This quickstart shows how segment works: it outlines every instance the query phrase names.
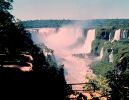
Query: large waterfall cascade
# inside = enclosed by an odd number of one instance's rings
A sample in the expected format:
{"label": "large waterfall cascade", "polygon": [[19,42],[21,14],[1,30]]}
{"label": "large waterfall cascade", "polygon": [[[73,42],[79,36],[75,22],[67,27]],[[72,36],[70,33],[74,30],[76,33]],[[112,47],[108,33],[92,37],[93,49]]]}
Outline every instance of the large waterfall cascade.
{"label": "large waterfall cascade", "polygon": [[121,29],[119,29],[115,31],[115,34],[113,39],[112,42],[115,40],[120,40],[120,33]]}
{"label": "large waterfall cascade", "polygon": [[42,39],[47,37],[48,36],[52,34],[55,34],[56,32],[56,28],[34,28],[30,29],[25,29],[30,31],[32,36],[31,35],[32,40],[36,43],[42,43],[41,39],[42,41]]}
{"label": "large waterfall cascade", "polygon": [[[32,38],[35,43],[44,43],[47,47],[52,49],[54,50],[54,54],[50,54],[53,62],[55,62],[59,65],[60,64],[64,64],[64,68],[65,78],[68,84],[69,83],[79,83],[86,82],[85,76],[86,74],[95,76],[89,66],[92,63],[90,62],[96,61],[87,57],[89,56],[84,57],[86,58],[81,58],[73,56],[71,55],[74,54],[82,54],[90,53],[91,51],[91,46],[92,42],[95,38],[95,29],[91,29],[87,31],[87,36],[85,36],[81,28],[71,26],[59,28],[58,30],[55,28],[44,28],[32,29],[28,29],[30,30],[32,34]],[[126,30],[119,29],[115,31],[113,40],[111,37],[112,33],[109,34],[109,41],[113,42],[115,40],[120,40],[120,38],[129,38],[128,36],[129,36]],[[102,46],[100,53],[100,55],[97,60],[101,60],[101,59],[103,56],[103,52],[107,53],[107,50],[103,51],[103,47]],[[113,62],[113,50],[112,50],[110,55],[109,56],[109,62]],[[74,87],[74,89],[79,89],[76,87]],[[83,39],[83,42],[80,40]],[[80,46],[75,46],[75,45],[79,45]],[[71,47],[70,49],[67,47]],[[74,43],[74,47],[73,45]]]}
{"label": "large waterfall cascade", "polygon": [[87,34],[86,41],[85,39],[85,43],[82,49],[84,53],[90,53],[91,51],[91,46],[92,42],[95,38],[95,29],[91,29],[93,30],[89,30]]}
{"label": "large waterfall cascade", "polygon": [[[38,35],[32,34],[32,40],[33,38],[34,42],[43,43],[49,48],[52,48],[50,49],[54,50],[54,54],[56,59],[57,64],[64,64],[64,68],[65,78],[68,84],[69,83],[81,83],[86,82],[85,76],[86,74],[95,76],[94,75],[89,66],[89,65],[93,60],[87,57],[83,59],[81,58],[72,56],[71,54],[88,53],[90,52],[91,48],[91,44],[92,42],[95,38],[95,29],[89,30],[87,34],[87,37],[83,37],[82,29],[81,28],[73,27],[61,27],[55,34],[52,30],[52,33],[47,36],[43,35],[46,32],[45,29],[38,29],[40,33]],[[74,47],[73,49],[69,50],[67,47],[75,43],[79,37],[87,38],[85,40],[85,41],[84,45],[80,47]],[[78,86],[75,86],[74,89],[78,89]],[[53,30],[55,30],[54,28]]]}

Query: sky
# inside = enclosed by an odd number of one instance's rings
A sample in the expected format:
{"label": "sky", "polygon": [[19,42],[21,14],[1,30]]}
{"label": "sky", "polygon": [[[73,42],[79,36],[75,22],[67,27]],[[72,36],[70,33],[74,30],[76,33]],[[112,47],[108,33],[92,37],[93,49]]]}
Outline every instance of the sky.
{"label": "sky", "polygon": [[79,20],[96,19],[117,19],[115,18],[121,19],[121,18],[125,19],[129,19],[129,0],[14,0],[13,4],[12,2],[13,8],[14,9],[10,11],[15,17],[16,20],[17,18],[23,21],[28,20],[52,19],[62,19]]}

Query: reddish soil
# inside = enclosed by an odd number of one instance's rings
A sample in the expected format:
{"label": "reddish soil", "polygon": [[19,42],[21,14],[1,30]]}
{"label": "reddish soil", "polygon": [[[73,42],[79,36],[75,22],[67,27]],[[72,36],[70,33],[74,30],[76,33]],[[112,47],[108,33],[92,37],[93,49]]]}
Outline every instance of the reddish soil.
{"label": "reddish soil", "polygon": [[75,99],[76,100],[80,93],[82,93],[82,96],[83,94],[86,98],[87,96],[87,100],[92,100],[94,96],[95,97],[99,97],[100,99],[101,100],[107,100],[107,97],[106,96],[102,97],[101,98],[102,94],[98,92],[79,92],[76,94],[71,94],[69,97],[69,98],[74,100]]}

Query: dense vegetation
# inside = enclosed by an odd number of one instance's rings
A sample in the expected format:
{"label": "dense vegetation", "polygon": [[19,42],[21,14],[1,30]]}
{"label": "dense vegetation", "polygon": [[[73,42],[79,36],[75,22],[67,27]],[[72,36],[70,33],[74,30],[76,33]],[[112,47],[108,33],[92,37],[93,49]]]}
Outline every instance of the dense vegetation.
{"label": "dense vegetation", "polygon": [[114,68],[112,63],[110,62],[98,61],[94,61],[96,62],[93,62],[90,66],[93,71],[96,75],[99,75],[106,76],[106,74],[108,71],[112,71]]}
{"label": "dense vegetation", "polygon": [[[93,69],[93,72],[99,75],[101,75],[108,78],[109,86],[111,89],[111,99],[124,100],[128,100],[129,98],[129,92],[128,87],[129,87],[128,83],[129,81],[128,77],[129,75],[128,71],[129,71],[128,65],[129,59],[129,41],[128,37],[129,35],[128,28],[119,28],[121,29],[120,36],[121,39],[117,41],[118,40],[111,42],[113,39],[116,28],[112,28],[108,27],[110,28],[98,28],[96,31],[96,37],[94,41],[92,43],[92,49],[91,53],[98,56],[100,52],[100,48],[104,47],[103,48],[103,56],[101,60],[102,61],[97,61],[92,63],[91,65],[91,69]],[[113,62],[109,62],[109,56],[111,53],[112,51],[113,53]],[[96,80],[93,77],[93,79],[88,80],[93,82],[96,83],[98,82],[93,80]],[[123,36],[123,31],[124,33],[124,39]],[[96,87],[98,87],[97,85]],[[103,85],[102,86],[103,88]]]}
{"label": "dense vegetation", "polygon": [[45,98],[50,99],[57,99],[61,100],[66,98],[68,92],[66,82],[64,76],[64,71],[62,66],[58,67],[47,58],[46,59],[41,49],[36,45],[33,42],[30,38],[30,34],[25,30],[24,29],[23,25],[19,20],[15,20],[13,16],[7,11],[12,9],[12,5],[10,4],[14,1],[12,0],[0,0],[0,16],[1,14],[0,23],[0,53],[9,54],[28,54],[32,56],[34,60],[33,59],[32,65],[33,63],[33,67],[31,72],[23,72],[20,70],[16,68],[0,68],[0,76],[1,84],[0,82],[1,90],[1,98],[4,97],[4,99],[9,99],[13,98],[14,99],[18,97],[20,98],[37,99],[41,99]]}
{"label": "dense vegetation", "polygon": [[101,28],[97,28],[95,32],[96,36],[95,34],[95,39],[92,43],[92,47],[91,54],[95,56],[99,56],[100,54],[101,49],[106,41],[109,41],[109,37],[111,41],[113,39],[116,28],[114,27],[103,27]]}
{"label": "dense vegetation", "polygon": [[119,27],[129,27],[129,19],[101,19],[85,20],[64,20],[66,19],[60,20],[55,20],[49,19],[51,20],[31,20],[23,21],[23,24],[25,28],[36,28],[49,27],[53,27],[55,28],[63,26],[61,25],[75,24],[80,26],[81,25],[82,27],[93,28],[104,27],[108,26]]}
{"label": "dense vegetation", "polygon": [[[96,76],[94,77],[86,75],[86,77],[85,78],[89,80],[89,83],[94,83],[96,87],[95,86],[96,90],[97,90],[104,94],[109,94],[105,91],[107,90],[105,89],[110,90],[109,85],[109,80],[105,77],[101,75]],[[86,87],[92,89],[95,87],[91,84],[86,84]]]}
{"label": "dense vegetation", "polygon": [[[1,94],[5,99],[9,97],[14,99],[15,98],[14,94],[20,97],[24,98],[33,99],[31,98],[40,99],[46,98],[49,99],[65,99],[69,92],[64,76],[64,70],[62,66],[58,67],[55,63],[52,62],[50,58],[45,57],[42,51],[43,48],[45,48],[49,51],[51,50],[41,44],[35,45],[31,39],[30,40],[31,35],[23,28],[35,28],[50,27],[54,27],[58,28],[63,25],[74,24],[75,22],[80,23],[84,27],[92,28],[96,28],[96,34],[95,39],[92,43],[92,47],[91,54],[99,57],[101,48],[103,47],[103,56],[101,60],[102,61],[92,62],[91,67],[96,74],[103,75],[96,78],[90,79],[87,77],[90,81],[104,86],[105,85],[112,89],[111,93],[112,99],[116,100],[125,100],[129,99],[128,95],[129,93],[128,89],[129,85],[128,86],[129,78],[128,80],[129,75],[128,71],[129,71],[128,67],[129,57],[129,39],[122,39],[118,41],[107,42],[112,40],[114,36],[115,30],[122,29],[121,34],[126,29],[125,37],[128,38],[129,34],[129,19],[102,19],[88,20],[84,21],[84,20],[79,21],[75,20],[37,20],[23,21],[23,23],[19,20],[15,20],[13,16],[9,12],[12,8],[11,4],[14,0],[0,0],[0,13],[1,17],[0,22],[0,53],[9,54],[27,54],[31,55],[34,59],[32,64],[33,64],[32,72],[23,72],[18,69],[4,68],[0,67],[0,77],[1,83],[0,83],[2,94]],[[113,50],[113,63],[109,62],[109,55]],[[82,43],[84,43],[84,39],[77,39]],[[84,32],[85,37],[87,32],[87,28]],[[78,44],[73,44],[74,46]],[[108,80],[105,78],[107,76]]]}
{"label": "dense vegetation", "polygon": [[[109,63],[109,56],[113,50],[113,62],[112,66],[114,64],[116,65],[117,64],[119,60],[123,53],[124,55],[125,51],[127,53],[129,49],[128,47],[129,43],[129,39],[127,39],[129,35],[129,34],[128,30],[129,31],[127,27],[125,28],[121,28],[120,38],[122,38],[118,41],[115,40],[114,42],[111,42],[113,39],[115,33],[115,29],[116,30],[118,29],[114,27],[106,27],[104,28],[97,28],[96,31],[95,39],[92,43],[92,47],[91,54],[97,56],[101,55],[100,54],[101,49],[103,46],[103,56],[101,60],[102,61],[94,62],[92,63],[91,66],[96,73],[96,69],[98,74],[104,75],[103,72],[104,71],[105,74],[108,70],[104,70],[102,69],[106,67],[106,69],[110,69],[111,68],[112,70],[111,66],[111,63]],[[124,32],[125,38],[122,37],[122,35],[124,30],[126,30],[125,34]],[[98,67],[93,67],[93,66],[97,66]],[[106,64],[107,62],[107,66]]]}
{"label": "dense vegetation", "polygon": [[33,20],[27,21],[23,21],[23,24],[25,28],[40,28],[44,27],[47,28],[45,27],[49,28],[47,27],[51,28],[55,27],[58,28],[56,27],[61,27],[63,23],[64,25],[65,23],[65,25],[74,23],[74,20],[64,20],[66,19],[62,20],[55,20],[49,19],[51,20]]}
{"label": "dense vegetation", "polygon": [[[129,91],[128,90],[129,85],[127,83],[129,82],[128,78],[129,74],[128,73],[129,51],[128,45],[129,43],[127,37],[128,39],[129,33],[129,20],[127,19],[103,19],[98,20],[95,20],[79,21],[83,23],[84,27],[89,27],[84,30],[84,33],[87,33],[87,29],[90,28],[97,28],[96,31],[95,39],[92,43],[92,47],[91,54],[95,56],[99,56],[100,54],[101,49],[103,46],[103,56],[101,60],[102,61],[93,62],[91,65],[91,67],[95,73],[95,74],[100,75],[102,75],[92,79],[88,77],[85,77],[91,81],[88,82],[93,82],[98,84],[100,85],[95,87],[99,88],[101,87],[105,87],[105,85],[111,88],[111,93],[112,99],[122,100],[126,100],[129,98],[128,95]],[[122,29],[121,30],[120,36],[121,40],[117,41],[111,42],[113,40],[115,33],[116,29],[117,31],[118,29]],[[48,21],[46,21],[48,25],[46,26],[37,26],[37,28],[43,27],[59,27],[64,23],[60,23],[57,25],[51,24],[54,26],[51,26],[50,22]],[[31,26],[27,25],[27,23],[31,23],[33,21],[24,21],[24,27],[26,24],[26,28],[34,28]],[[110,55],[113,50],[113,63],[111,62],[109,62],[109,55]],[[78,38],[79,43],[83,43],[85,41],[81,38]],[[70,21],[69,19],[69,23],[65,23],[65,25],[68,24],[76,22],[72,20]],[[122,34],[123,35],[124,30],[126,30],[124,39],[121,39],[123,38]],[[54,23],[58,21],[60,22],[62,20],[53,20],[53,24]],[[71,46],[75,46],[77,45],[76,43]],[[49,62],[51,62],[50,60],[49,58]],[[107,82],[108,84],[108,85],[106,84]],[[104,82],[106,83],[101,83]],[[125,88],[126,87],[128,88]]]}
{"label": "dense vegetation", "polygon": [[[105,83],[101,84],[101,82],[105,82],[109,84],[107,86],[111,88],[111,93],[112,99],[123,100],[127,100],[128,98],[128,94],[129,92],[127,88],[124,87],[129,87],[127,83],[129,82],[128,77],[129,76],[128,71],[128,65],[129,59],[128,61],[129,55],[129,50],[128,46],[129,40],[127,39],[129,36],[129,20],[127,19],[101,19],[99,20],[94,20],[80,21],[80,23],[82,22],[84,26],[82,27],[89,27],[84,29],[84,33],[86,33],[87,33],[88,28],[96,28],[96,32],[95,39],[92,43],[92,47],[91,54],[95,56],[99,56],[100,54],[101,49],[103,46],[103,56],[101,60],[102,61],[93,62],[91,65],[91,69],[93,69],[94,73],[101,76],[92,79],[88,77],[87,77],[90,81],[88,82],[93,82],[99,84],[100,84],[100,86],[96,86],[97,88],[104,87],[105,87]],[[117,31],[118,29],[122,29],[121,30],[120,36],[121,40],[117,41],[111,42],[113,40],[115,33],[116,29]],[[52,26],[49,24],[50,22],[48,21],[48,27],[61,27],[62,23],[58,24],[57,26],[53,24]],[[113,50],[113,63],[111,62],[109,62],[109,55],[110,55]],[[84,41],[82,38],[78,38],[77,43],[84,43]],[[122,39],[123,37],[123,33],[125,29],[127,31],[124,33],[125,37],[124,38],[126,39]],[[72,23],[70,22],[74,23],[75,21],[69,20],[69,23],[67,23],[68,24]],[[34,28],[27,25],[26,25],[26,28]],[[25,21],[24,24],[29,22],[30,23],[33,21]],[[71,45],[74,46],[79,45],[75,43],[75,44]],[[60,22],[62,20],[56,20]],[[39,28],[43,26],[38,27],[37,25],[37,28]],[[53,20],[53,22],[54,24],[55,20]],[[85,34],[84,38],[87,35]],[[50,58],[49,61],[50,63]],[[119,60],[122,59],[121,61]],[[45,27],[44,25],[43,27]],[[65,24],[66,25],[66,22]]]}

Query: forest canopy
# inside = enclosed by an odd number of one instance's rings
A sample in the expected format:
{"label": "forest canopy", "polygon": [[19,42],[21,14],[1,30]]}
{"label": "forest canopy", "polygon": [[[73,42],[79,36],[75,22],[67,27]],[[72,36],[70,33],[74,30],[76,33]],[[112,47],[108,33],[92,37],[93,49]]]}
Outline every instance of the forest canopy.
{"label": "forest canopy", "polygon": [[129,27],[129,19],[99,19],[83,20],[68,20],[70,19],[66,20],[67,19],[59,20],[55,20],[52,19],[48,20],[32,20],[22,21],[25,28],[44,28],[42,27],[48,28],[46,27],[51,28],[49,27],[54,28],[61,27],[63,25],[73,24],[71,25],[75,24],[80,25],[84,27],[91,28],[105,27],[109,26],[118,27],[116,28],[121,27]]}

